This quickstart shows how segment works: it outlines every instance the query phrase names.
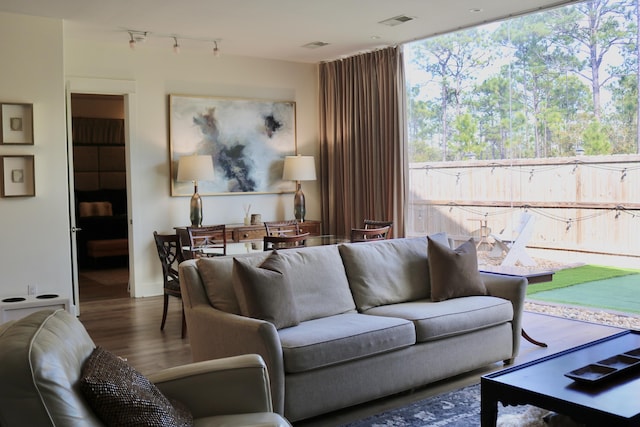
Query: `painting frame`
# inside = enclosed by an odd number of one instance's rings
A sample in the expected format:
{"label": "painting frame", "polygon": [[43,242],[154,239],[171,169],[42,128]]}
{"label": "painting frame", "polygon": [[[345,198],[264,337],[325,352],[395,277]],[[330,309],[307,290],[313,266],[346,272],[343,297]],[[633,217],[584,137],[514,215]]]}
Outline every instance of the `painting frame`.
{"label": "painting frame", "polygon": [[33,104],[21,103],[0,103],[0,144],[9,145],[34,145],[33,128]]}
{"label": "painting frame", "polygon": [[297,154],[296,103],[292,101],[271,100],[246,98],[170,94],[168,98],[169,113],[170,196],[192,196],[194,187],[192,182],[177,181],[178,159],[185,155],[211,155],[214,168],[214,181],[198,181],[198,192],[201,196],[206,195],[279,194],[295,192],[295,182],[281,180],[285,156]]}
{"label": "painting frame", "polygon": [[15,197],[31,197],[35,196],[35,174],[34,155],[2,155],[0,158],[0,180],[1,178],[0,196],[4,198]]}

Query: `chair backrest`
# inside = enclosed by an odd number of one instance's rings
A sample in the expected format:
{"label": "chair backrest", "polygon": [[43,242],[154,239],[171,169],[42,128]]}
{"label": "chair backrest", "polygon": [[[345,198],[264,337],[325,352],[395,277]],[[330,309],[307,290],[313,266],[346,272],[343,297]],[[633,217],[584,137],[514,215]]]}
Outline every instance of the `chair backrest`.
{"label": "chair backrest", "polygon": [[268,236],[285,236],[296,235],[300,234],[299,224],[297,220],[287,220],[283,221],[265,221],[264,224],[267,237]]}
{"label": "chair backrest", "polygon": [[381,220],[377,220],[365,219],[364,222],[364,229],[371,229],[380,228],[388,226],[389,227],[389,231],[387,233],[387,237],[388,239],[391,235],[391,229],[393,226],[393,221]]}
{"label": "chair backrest", "polygon": [[187,232],[189,236],[190,244],[190,250],[195,258],[201,257],[222,256],[226,255],[226,227],[223,223],[219,225],[197,227],[187,227]]}
{"label": "chair backrest", "polygon": [[179,235],[175,234],[159,234],[154,230],[154,238],[159,258],[162,266],[164,286],[167,287],[172,280],[179,284],[178,273],[178,266],[184,259]]}
{"label": "chair backrest", "polygon": [[390,226],[384,226],[384,227],[364,229],[360,229],[356,228],[351,229],[351,243],[379,240],[386,240],[389,232]]}
{"label": "chair backrest", "polygon": [[285,249],[298,247],[305,246],[307,238],[311,233],[305,233],[301,234],[287,236],[263,236],[263,246],[265,251],[269,250],[278,249]]}
{"label": "chair backrest", "polygon": [[80,321],[74,316],[63,310],[41,310],[15,321],[0,325],[0,422],[3,427],[26,426],[103,426],[83,396],[77,385],[80,379],[82,366],[96,346]]}

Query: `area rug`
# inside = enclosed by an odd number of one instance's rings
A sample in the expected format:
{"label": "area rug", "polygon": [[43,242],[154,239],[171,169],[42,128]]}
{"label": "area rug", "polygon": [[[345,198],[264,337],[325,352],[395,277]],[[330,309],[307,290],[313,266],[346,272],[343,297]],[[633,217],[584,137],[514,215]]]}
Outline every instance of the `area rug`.
{"label": "area rug", "polygon": [[97,300],[105,300],[119,298],[129,298],[129,293],[128,289],[129,271],[126,267],[117,269],[89,270],[79,272],[78,277],[79,280],[80,302],[87,302]]}
{"label": "area rug", "polygon": [[[354,422],[347,424],[342,427],[470,427],[480,427],[480,384],[475,384],[464,388],[415,402],[404,407],[391,410]],[[522,427],[529,426],[539,426],[539,418],[531,422],[525,421],[524,416],[533,407],[527,406],[510,406],[504,407],[499,403],[498,408],[499,413],[498,426],[515,425]]]}
{"label": "area rug", "polygon": [[534,301],[542,301],[574,305],[585,307],[590,307],[629,313],[640,314],[640,300],[637,295],[640,295],[640,274],[629,275],[602,280],[598,280],[553,290],[539,292],[532,295],[527,296],[527,299]]}

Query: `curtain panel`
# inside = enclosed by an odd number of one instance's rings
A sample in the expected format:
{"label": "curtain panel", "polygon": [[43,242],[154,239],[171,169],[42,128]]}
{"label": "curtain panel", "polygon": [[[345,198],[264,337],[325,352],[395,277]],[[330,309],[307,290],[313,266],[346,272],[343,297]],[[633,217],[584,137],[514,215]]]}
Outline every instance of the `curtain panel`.
{"label": "curtain panel", "polygon": [[393,237],[401,237],[405,235],[404,213],[406,200],[407,142],[405,126],[405,91],[402,47],[392,47],[384,49],[331,62],[321,63],[319,67],[320,152],[322,219],[325,233],[348,236],[352,227],[362,227],[364,219],[393,220]]}

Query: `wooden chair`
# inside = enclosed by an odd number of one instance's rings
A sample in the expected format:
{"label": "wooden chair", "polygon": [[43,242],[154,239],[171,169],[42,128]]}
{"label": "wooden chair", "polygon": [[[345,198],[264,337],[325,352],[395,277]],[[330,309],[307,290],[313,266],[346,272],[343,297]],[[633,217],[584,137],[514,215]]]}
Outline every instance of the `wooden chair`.
{"label": "wooden chair", "polygon": [[306,240],[310,233],[304,233],[302,234],[293,235],[287,236],[270,236],[268,235],[263,237],[263,247],[265,251],[277,249],[287,249],[291,248],[302,247],[306,245]]}
{"label": "wooden chair", "polygon": [[186,323],[184,311],[182,304],[181,292],[179,279],[178,268],[179,263],[184,260],[181,247],[180,239],[177,234],[159,234],[154,230],[154,239],[162,268],[163,276],[164,297],[163,312],[161,324],[161,330],[163,330],[165,325],[167,314],[169,296],[177,297],[181,300],[182,312],[182,328],[181,335],[184,339],[186,330]]}
{"label": "wooden chair", "polygon": [[225,256],[227,244],[226,241],[226,226],[223,224],[219,225],[196,227],[187,227],[187,232],[189,239],[190,250],[194,258],[205,257]]}
{"label": "wooden chair", "polygon": [[495,242],[494,249],[489,255],[493,257],[501,256],[503,252],[507,253],[501,264],[503,266],[513,266],[518,262],[524,266],[535,266],[536,262],[527,254],[525,250],[528,242],[532,237],[534,228],[535,218],[531,213],[523,212],[511,233],[505,233],[504,231],[499,234],[491,234]]}
{"label": "wooden chair", "polygon": [[387,239],[388,231],[389,233],[390,226],[383,226],[385,227],[364,229],[355,228],[351,229],[351,243],[362,242],[366,242],[370,241],[383,240]]}
{"label": "wooden chair", "polygon": [[364,229],[372,229],[385,227],[389,226],[389,231],[385,237],[390,238],[391,234],[390,231],[393,225],[393,221],[379,220],[375,220],[365,219],[364,222]]}
{"label": "wooden chair", "polygon": [[276,236],[299,235],[300,232],[299,224],[297,220],[287,220],[283,221],[265,221],[264,224],[267,237],[268,236]]}

